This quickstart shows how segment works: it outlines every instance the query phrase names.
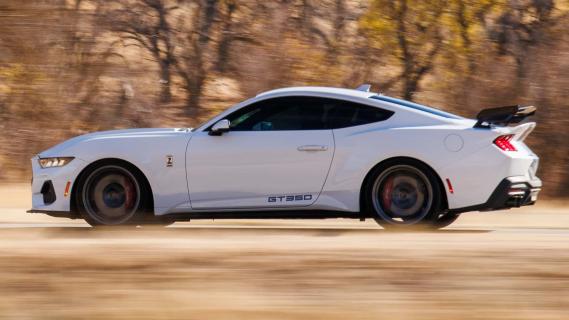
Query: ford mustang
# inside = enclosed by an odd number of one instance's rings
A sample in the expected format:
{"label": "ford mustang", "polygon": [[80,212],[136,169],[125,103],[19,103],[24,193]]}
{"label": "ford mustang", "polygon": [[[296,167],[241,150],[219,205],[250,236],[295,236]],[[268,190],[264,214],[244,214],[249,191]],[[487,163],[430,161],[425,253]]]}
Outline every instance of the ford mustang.
{"label": "ford mustang", "polygon": [[463,212],[497,210],[534,204],[541,189],[541,181],[536,176],[538,157],[522,142],[534,128],[536,123],[522,121],[536,112],[534,106],[512,106],[481,110],[476,119],[468,119],[427,106],[371,92],[367,84],[355,89],[312,87],[285,88],[262,93],[231,108],[195,129],[137,129],[100,132],[75,137],[33,157],[32,206],[30,211],[59,217],[82,218],[93,226],[161,224],[198,219],[339,218],[374,219],[384,228],[407,228],[412,227],[441,228],[449,225]]}

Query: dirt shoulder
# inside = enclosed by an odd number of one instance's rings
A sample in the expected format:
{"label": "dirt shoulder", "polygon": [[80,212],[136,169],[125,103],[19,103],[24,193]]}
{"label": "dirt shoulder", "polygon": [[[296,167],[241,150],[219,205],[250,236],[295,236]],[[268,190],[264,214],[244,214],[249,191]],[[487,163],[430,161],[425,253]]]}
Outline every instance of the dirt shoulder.
{"label": "dirt shoulder", "polygon": [[373,221],[325,220],[285,221],[205,221],[177,224],[168,228],[94,230],[82,222],[24,213],[28,195],[25,186],[3,186],[4,195],[0,206],[0,318],[53,319],[323,319],[426,319],[430,320],[527,319],[569,319],[569,209],[546,203],[534,207],[506,212],[466,214],[448,230],[426,233],[396,233],[382,231]]}

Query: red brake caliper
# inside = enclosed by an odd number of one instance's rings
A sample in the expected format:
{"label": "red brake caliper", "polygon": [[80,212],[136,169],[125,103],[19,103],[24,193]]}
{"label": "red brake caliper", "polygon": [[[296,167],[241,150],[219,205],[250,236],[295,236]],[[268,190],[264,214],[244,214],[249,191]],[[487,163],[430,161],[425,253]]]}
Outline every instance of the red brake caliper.
{"label": "red brake caliper", "polygon": [[384,208],[388,209],[391,208],[391,199],[393,183],[393,177],[389,177],[387,181],[385,183],[382,192],[382,202],[384,206]]}
{"label": "red brake caliper", "polygon": [[125,208],[127,209],[131,209],[134,204],[135,196],[135,192],[134,187],[132,183],[129,179],[125,177],[123,181],[124,181],[125,193],[126,197],[125,202]]}

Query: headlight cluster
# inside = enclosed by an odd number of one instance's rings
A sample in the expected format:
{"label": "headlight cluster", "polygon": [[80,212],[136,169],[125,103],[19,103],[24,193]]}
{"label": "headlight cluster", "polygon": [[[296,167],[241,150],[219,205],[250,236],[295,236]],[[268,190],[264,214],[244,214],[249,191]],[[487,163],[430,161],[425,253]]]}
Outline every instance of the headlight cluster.
{"label": "headlight cluster", "polygon": [[41,158],[39,159],[39,163],[42,168],[60,167],[64,166],[70,162],[75,158],[73,157],[53,157],[49,158]]}

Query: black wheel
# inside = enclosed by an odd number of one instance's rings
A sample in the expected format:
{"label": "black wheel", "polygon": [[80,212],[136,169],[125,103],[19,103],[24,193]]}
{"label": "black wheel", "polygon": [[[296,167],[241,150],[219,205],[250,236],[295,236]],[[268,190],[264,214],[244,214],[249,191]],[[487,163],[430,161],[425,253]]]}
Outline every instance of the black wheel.
{"label": "black wheel", "polygon": [[76,195],[78,207],[81,215],[87,222],[93,226],[130,225],[135,225],[140,221],[147,216],[147,201],[151,195],[138,176],[125,166],[116,164],[108,164],[97,167],[81,178],[79,182],[79,189]]}
{"label": "black wheel", "polygon": [[371,210],[378,224],[389,229],[405,229],[413,227],[430,228],[436,227],[434,223],[441,212],[442,200],[439,184],[435,175],[430,169],[421,163],[407,162],[389,163],[377,168],[372,172],[364,190],[367,210]]}

